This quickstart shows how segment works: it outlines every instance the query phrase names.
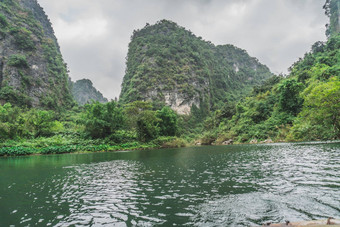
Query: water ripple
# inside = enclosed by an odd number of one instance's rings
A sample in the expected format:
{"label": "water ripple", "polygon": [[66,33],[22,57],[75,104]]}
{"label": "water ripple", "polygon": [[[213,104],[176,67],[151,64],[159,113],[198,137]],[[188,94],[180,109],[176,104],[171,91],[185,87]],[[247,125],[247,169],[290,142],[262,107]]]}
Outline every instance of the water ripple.
{"label": "water ripple", "polygon": [[[0,224],[7,225],[84,226],[144,226],[165,225],[202,226],[240,226],[259,225],[265,222],[282,222],[286,220],[294,221],[333,217],[340,218],[340,161],[340,143],[296,143],[293,144],[245,145],[128,152],[97,154],[36,157],[29,157],[21,160],[21,165],[13,168],[9,159],[0,159],[0,165],[4,163],[0,176],[2,180],[0,184]],[[34,161],[41,164],[31,166]],[[10,177],[14,170],[16,177]]]}

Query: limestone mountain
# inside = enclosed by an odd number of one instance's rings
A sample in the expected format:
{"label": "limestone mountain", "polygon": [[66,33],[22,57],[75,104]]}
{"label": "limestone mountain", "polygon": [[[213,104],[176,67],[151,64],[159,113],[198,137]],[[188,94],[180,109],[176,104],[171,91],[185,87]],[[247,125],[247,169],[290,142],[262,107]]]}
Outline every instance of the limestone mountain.
{"label": "limestone mountain", "polygon": [[66,65],[63,60],[59,48],[53,29],[49,20],[45,13],[36,0],[0,0],[0,103],[9,102],[16,105],[32,107],[42,107],[52,109],[68,106],[74,102],[68,84],[69,79]]}
{"label": "limestone mountain", "polygon": [[72,90],[73,96],[76,101],[79,105],[84,105],[91,102],[92,101],[97,101],[101,103],[105,103],[109,101],[107,99],[103,97],[102,93],[97,90],[93,85],[92,81],[88,79],[82,79],[72,83]]}
{"label": "limestone mountain", "polygon": [[250,92],[252,87],[261,83],[272,75],[269,69],[255,58],[249,56],[246,51],[231,45],[226,45],[216,46],[210,42],[204,41],[201,37],[197,37],[191,32],[171,21],[163,20],[151,26],[147,24],[143,29],[134,31],[132,35],[127,58],[126,73],[123,80],[120,101],[126,103],[138,100],[151,100],[165,103],[179,113],[184,114],[189,113],[193,105],[199,108],[209,109],[214,108],[220,105],[224,102],[233,101]]}

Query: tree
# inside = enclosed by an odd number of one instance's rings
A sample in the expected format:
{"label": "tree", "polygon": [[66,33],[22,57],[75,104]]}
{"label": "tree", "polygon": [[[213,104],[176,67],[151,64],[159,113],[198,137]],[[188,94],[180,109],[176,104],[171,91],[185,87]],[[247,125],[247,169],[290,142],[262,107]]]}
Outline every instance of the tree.
{"label": "tree", "polygon": [[160,120],[157,116],[155,111],[150,110],[146,110],[142,112],[138,115],[137,122],[137,135],[139,140],[143,142],[147,142],[158,137],[160,129],[159,130],[158,124]]}
{"label": "tree", "polygon": [[152,109],[152,105],[151,102],[140,101],[137,101],[130,103],[125,106],[124,112],[127,116],[127,123],[130,128],[137,128],[137,120],[139,116],[143,111],[150,110]]}
{"label": "tree", "polygon": [[18,126],[17,128],[18,116],[20,114],[20,110],[18,108],[14,107],[9,103],[7,103],[2,106],[1,104],[0,107],[0,138],[2,139],[6,139],[10,138],[12,139],[16,137],[17,136],[17,132]]}
{"label": "tree", "polygon": [[340,87],[340,83],[339,79],[335,78],[331,78],[329,82],[323,83],[314,87],[309,94],[306,95],[304,105],[304,110],[301,116],[307,117],[311,121],[316,124],[324,125],[324,126],[333,128],[333,131],[337,138],[340,138]]}
{"label": "tree", "polygon": [[136,129],[137,133],[138,139],[143,142],[147,142],[159,136],[160,129],[158,123],[159,125],[160,120],[157,116],[157,112],[152,110],[153,107],[151,102],[140,101],[136,101],[126,105],[124,112],[127,115],[129,127]]}
{"label": "tree", "polygon": [[175,136],[178,129],[177,122],[177,115],[170,107],[166,106],[161,109],[162,110],[157,111],[157,116],[160,120],[159,125],[160,131],[160,135],[165,136]]}
{"label": "tree", "polygon": [[295,116],[300,112],[302,105],[303,101],[300,97],[299,94],[303,87],[303,84],[299,82],[298,83],[296,79],[286,79],[288,80],[284,80],[279,84],[278,88],[279,104],[279,110],[283,111],[294,116]]}
{"label": "tree", "polygon": [[26,126],[33,135],[35,137],[46,136],[50,136],[54,134],[55,132],[60,131],[63,129],[63,124],[58,121],[55,120],[55,116],[53,112],[51,111],[42,110],[34,109],[29,110],[24,116],[24,121],[26,122]]}
{"label": "tree", "polygon": [[97,102],[90,104],[85,105],[85,114],[83,117],[83,123],[85,126],[85,131],[93,138],[104,138],[112,134],[117,130],[121,129],[124,125],[125,120],[123,113],[121,106],[120,108],[117,103],[113,101],[104,104],[100,104],[102,103]]}
{"label": "tree", "polygon": [[305,100],[302,111],[294,122],[294,124],[289,133],[288,140],[317,140],[340,139],[340,124],[339,120],[340,112],[340,82],[338,78],[333,77],[328,82],[313,82],[302,94]]}

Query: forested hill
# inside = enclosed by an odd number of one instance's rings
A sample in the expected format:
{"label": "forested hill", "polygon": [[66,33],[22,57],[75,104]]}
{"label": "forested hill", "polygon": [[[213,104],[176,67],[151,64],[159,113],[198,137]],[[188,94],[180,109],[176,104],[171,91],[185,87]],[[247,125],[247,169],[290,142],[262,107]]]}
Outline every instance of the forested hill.
{"label": "forested hill", "polygon": [[67,72],[67,68],[62,58],[57,41],[50,22],[43,10],[36,0],[0,0],[0,103],[10,102],[15,105],[29,107],[42,107],[50,109],[55,109],[69,106],[74,102],[68,84],[69,78]]}
{"label": "forested hill", "polygon": [[101,103],[105,103],[109,101],[107,99],[103,97],[102,93],[97,90],[93,85],[92,81],[88,79],[82,79],[73,83],[72,81],[72,90],[73,96],[76,102],[81,105],[86,105],[84,104],[90,103],[94,101],[97,101]]}
{"label": "forested hill", "polygon": [[327,42],[317,42],[312,45],[311,50],[307,53],[290,67],[290,74],[286,77],[273,77],[260,86],[255,87],[251,95],[236,104],[234,108],[227,105],[214,113],[205,122],[205,130],[209,132],[204,136],[210,142],[215,140],[220,142],[232,139],[239,142],[252,142],[254,143],[265,140],[282,141],[303,141],[340,139],[340,39],[339,20],[340,0],[327,0],[324,8],[330,20],[326,33],[328,37]]}
{"label": "forested hill", "polygon": [[158,102],[163,102],[181,114],[189,113],[193,105],[208,112],[211,109],[215,109],[222,105],[222,103],[237,100],[241,97],[250,92],[253,86],[261,84],[266,79],[272,76],[270,70],[256,59],[249,56],[246,51],[231,45],[216,46],[210,42],[204,41],[201,37],[197,37],[189,31],[171,21],[163,20],[153,25],[146,25],[143,29],[135,31],[132,35],[127,58],[126,73],[123,80],[120,101],[124,103],[132,102],[138,100],[150,100]]}

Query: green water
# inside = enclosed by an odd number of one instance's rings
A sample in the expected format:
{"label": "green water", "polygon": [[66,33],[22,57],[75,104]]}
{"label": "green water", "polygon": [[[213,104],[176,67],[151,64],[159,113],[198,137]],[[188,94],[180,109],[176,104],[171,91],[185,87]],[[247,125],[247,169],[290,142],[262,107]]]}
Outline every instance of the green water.
{"label": "green water", "polygon": [[259,225],[265,222],[278,222],[317,219],[329,217],[340,218],[340,143],[299,143],[291,144],[214,146],[174,149],[106,153],[39,156],[8,158],[0,158],[0,226],[116,226],[151,226],[155,225],[172,226],[242,226]]}

